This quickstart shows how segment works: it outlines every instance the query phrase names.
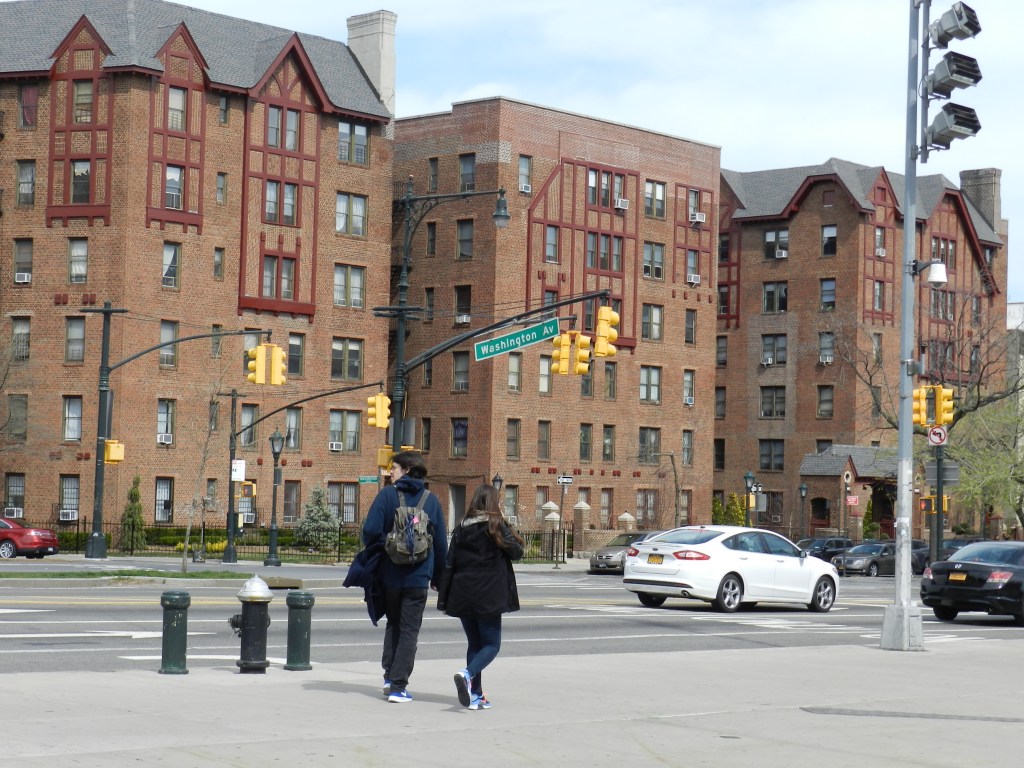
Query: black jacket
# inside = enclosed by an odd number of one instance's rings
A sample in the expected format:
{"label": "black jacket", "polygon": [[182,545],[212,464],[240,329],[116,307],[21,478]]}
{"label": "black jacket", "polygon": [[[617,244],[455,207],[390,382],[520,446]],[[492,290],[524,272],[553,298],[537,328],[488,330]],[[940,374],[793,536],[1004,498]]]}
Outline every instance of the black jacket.
{"label": "black jacket", "polygon": [[465,519],[455,530],[449,548],[447,562],[452,571],[451,585],[447,597],[446,613],[453,617],[476,616],[491,616],[519,610],[520,606],[512,560],[519,560],[523,554],[522,545],[514,538],[506,524],[501,528],[507,549],[500,548],[489,534],[485,516]]}

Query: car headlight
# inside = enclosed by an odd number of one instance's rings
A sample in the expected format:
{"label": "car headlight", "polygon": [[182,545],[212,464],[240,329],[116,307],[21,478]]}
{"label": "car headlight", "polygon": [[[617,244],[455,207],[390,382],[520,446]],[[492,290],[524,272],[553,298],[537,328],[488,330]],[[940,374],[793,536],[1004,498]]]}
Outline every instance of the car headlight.
{"label": "car headlight", "polygon": [[857,559],[851,562],[852,567],[861,567],[864,565],[865,561],[864,559]]}

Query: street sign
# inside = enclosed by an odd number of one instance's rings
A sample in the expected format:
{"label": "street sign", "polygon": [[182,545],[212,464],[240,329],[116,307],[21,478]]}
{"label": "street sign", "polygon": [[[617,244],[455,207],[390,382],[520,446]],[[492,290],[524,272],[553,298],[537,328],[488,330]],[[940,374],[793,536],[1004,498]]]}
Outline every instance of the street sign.
{"label": "street sign", "polygon": [[[942,481],[944,486],[958,485],[960,481],[960,465],[950,461],[943,461]],[[930,486],[935,486],[937,483],[937,462],[927,462],[925,465],[925,483]]]}
{"label": "street sign", "polygon": [[855,495],[847,495],[846,498],[846,506],[859,506],[859,497]]}
{"label": "street sign", "polygon": [[561,475],[557,477],[556,482],[560,485],[573,485],[573,477],[569,475]]}
{"label": "street sign", "polygon": [[518,350],[522,348],[558,336],[558,321],[555,317],[541,323],[519,331],[475,343],[474,348],[475,361],[480,361]]}
{"label": "street sign", "polygon": [[245,480],[246,467],[246,463],[244,459],[236,459],[231,462],[231,482],[241,482]]}
{"label": "street sign", "polygon": [[929,428],[928,433],[928,441],[931,446],[942,446],[946,444],[948,435],[947,430],[944,426],[934,426]]}
{"label": "street sign", "polygon": [[375,483],[378,482],[379,478],[376,474],[371,476],[359,476],[357,481],[361,484]]}

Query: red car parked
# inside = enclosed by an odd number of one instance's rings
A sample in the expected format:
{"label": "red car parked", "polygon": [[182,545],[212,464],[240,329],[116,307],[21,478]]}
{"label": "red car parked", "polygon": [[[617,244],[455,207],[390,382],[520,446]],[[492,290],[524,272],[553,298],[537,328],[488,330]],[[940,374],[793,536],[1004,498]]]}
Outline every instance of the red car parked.
{"label": "red car parked", "polygon": [[52,530],[27,526],[16,519],[0,518],[0,558],[8,559],[23,555],[29,558],[41,558],[46,554],[55,555],[59,553],[59,547],[57,536]]}

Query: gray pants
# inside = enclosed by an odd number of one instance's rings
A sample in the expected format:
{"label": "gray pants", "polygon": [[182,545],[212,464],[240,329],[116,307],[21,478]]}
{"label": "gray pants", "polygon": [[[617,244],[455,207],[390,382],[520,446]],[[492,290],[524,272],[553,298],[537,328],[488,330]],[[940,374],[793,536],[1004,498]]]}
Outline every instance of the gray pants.
{"label": "gray pants", "polygon": [[383,648],[382,663],[385,679],[391,681],[393,691],[405,690],[413,669],[417,650],[418,636],[421,627],[428,589],[412,588],[410,589],[385,589],[385,614],[387,618]]}

